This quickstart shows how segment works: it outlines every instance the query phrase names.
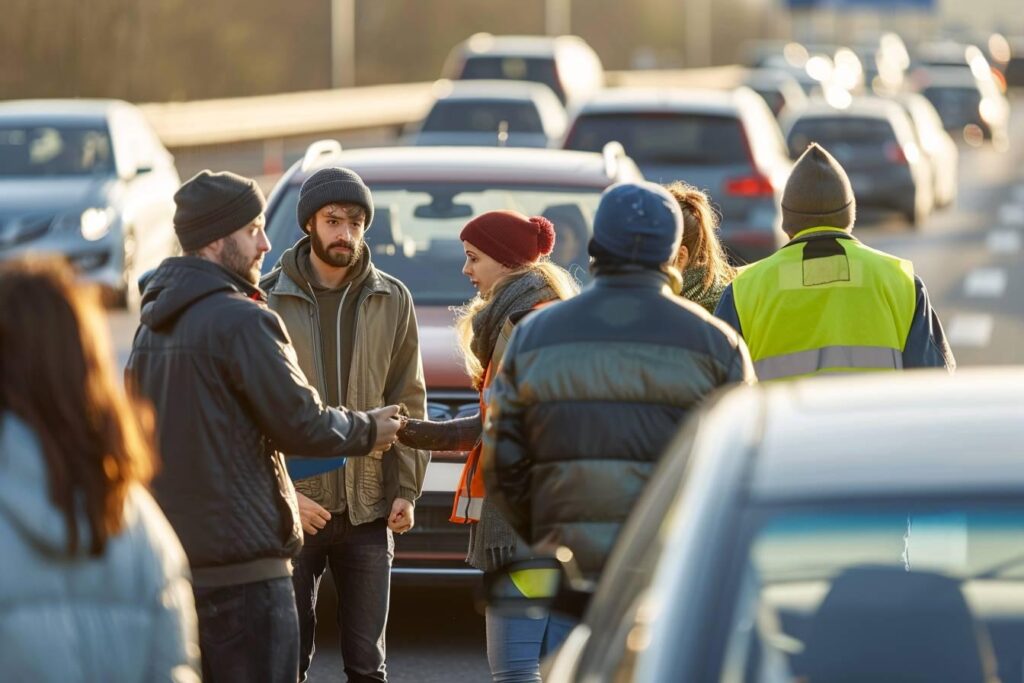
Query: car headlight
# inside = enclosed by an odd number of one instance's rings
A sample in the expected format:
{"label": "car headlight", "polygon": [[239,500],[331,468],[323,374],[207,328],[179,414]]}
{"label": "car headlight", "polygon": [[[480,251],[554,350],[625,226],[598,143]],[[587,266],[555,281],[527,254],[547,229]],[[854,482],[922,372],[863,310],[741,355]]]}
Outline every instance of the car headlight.
{"label": "car headlight", "polygon": [[82,212],[79,220],[81,233],[83,238],[89,241],[96,241],[101,239],[108,234],[115,215],[111,209],[107,208],[88,208]]}

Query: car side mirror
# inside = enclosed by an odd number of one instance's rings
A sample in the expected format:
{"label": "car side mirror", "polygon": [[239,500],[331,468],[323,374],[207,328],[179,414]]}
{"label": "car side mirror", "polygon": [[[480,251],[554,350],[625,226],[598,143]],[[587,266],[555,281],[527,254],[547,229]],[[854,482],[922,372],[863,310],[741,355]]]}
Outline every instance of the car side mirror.
{"label": "car side mirror", "polygon": [[513,561],[495,571],[485,573],[483,590],[487,606],[503,614],[539,618],[553,611],[581,619],[595,588],[594,583],[583,578],[569,548],[559,547],[554,556],[540,557]]}

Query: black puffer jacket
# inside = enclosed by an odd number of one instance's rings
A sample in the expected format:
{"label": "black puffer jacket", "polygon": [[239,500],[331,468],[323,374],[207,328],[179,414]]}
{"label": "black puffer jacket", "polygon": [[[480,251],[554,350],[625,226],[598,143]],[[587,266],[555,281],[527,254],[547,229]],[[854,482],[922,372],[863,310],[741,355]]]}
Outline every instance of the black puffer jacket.
{"label": "black puffer jacket", "polygon": [[504,356],[502,370],[492,386],[489,419],[485,426],[483,458],[488,495],[522,537],[535,546],[568,545],[584,573],[594,579],[601,571],[620,528],[646,484],[654,465],[686,416],[709,392],[727,383],[755,381],[747,348],[735,332],[700,308],[671,294],[664,273],[635,267],[629,270],[598,274],[593,284],[578,296],[532,314],[518,325]]}
{"label": "black puffer jacket", "polygon": [[302,539],[295,494],[278,449],[310,456],[366,455],[376,438],[375,427],[366,413],[324,408],[297,365],[295,354],[279,317],[265,306],[261,291],[214,263],[191,257],[166,259],[147,281],[143,296],[141,321],[127,366],[126,377],[155,407],[162,466],[152,486],[156,497],[186,550],[197,586],[230,585],[290,575],[289,559],[298,553]]}

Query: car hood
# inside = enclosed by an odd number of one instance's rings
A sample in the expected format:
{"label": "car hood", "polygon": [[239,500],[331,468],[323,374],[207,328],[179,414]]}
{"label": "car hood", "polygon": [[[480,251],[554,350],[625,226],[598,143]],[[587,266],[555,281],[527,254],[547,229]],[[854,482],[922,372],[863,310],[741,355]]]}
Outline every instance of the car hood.
{"label": "car hood", "polygon": [[108,206],[111,187],[117,182],[113,179],[104,177],[82,176],[69,177],[27,178],[0,178],[0,218],[26,214],[43,213],[53,215],[67,211],[75,211],[91,206]]}
{"label": "car hood", "polygon": [[459,354],[454,327],[455,314],[449,307],[439,306],[417,306],[416,311],[419,326],[421,355],[423,360],[426,384],[429,391],[441,389],[471,390],[472,387]]}

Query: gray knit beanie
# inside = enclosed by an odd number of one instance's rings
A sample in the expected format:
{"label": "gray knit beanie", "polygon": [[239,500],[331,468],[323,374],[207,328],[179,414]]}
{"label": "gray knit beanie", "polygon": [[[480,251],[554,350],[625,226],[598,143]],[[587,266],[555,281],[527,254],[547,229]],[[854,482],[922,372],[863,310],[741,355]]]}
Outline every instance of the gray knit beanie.
{"label": "gray knit beanie", "polygon": [[319,170],[307,178],[301,186],[297,208],[297,218],[302,231],[307,231],[307,225],[311,217],[324,206],[334,203],[352,203],[360,205],[366,210],[365,228],[370,228],[373,219],[374,209],[371,193],[358,174],[346,168],[338,167],[327,167]]}
{"label": "gray knit beanie", "polygon": [[196,251],[216,240],[227,236],[250,223],[264,212],[266,204],[263,193],[255,181],[229,172],[214,172],[203,170],[184,183],[174,195],[176,207],[173,219],[174,228],[183,251],[187,253]]}
{"label": "gray knit beanie", "polygon": [[809,228],[819,227],[852,228],[855,221],[856,205],[853,191],[845,170],[827,151],[816,143],[811,143],[795,163],[785,187],[782,199],[782,228],[790,236]]}

